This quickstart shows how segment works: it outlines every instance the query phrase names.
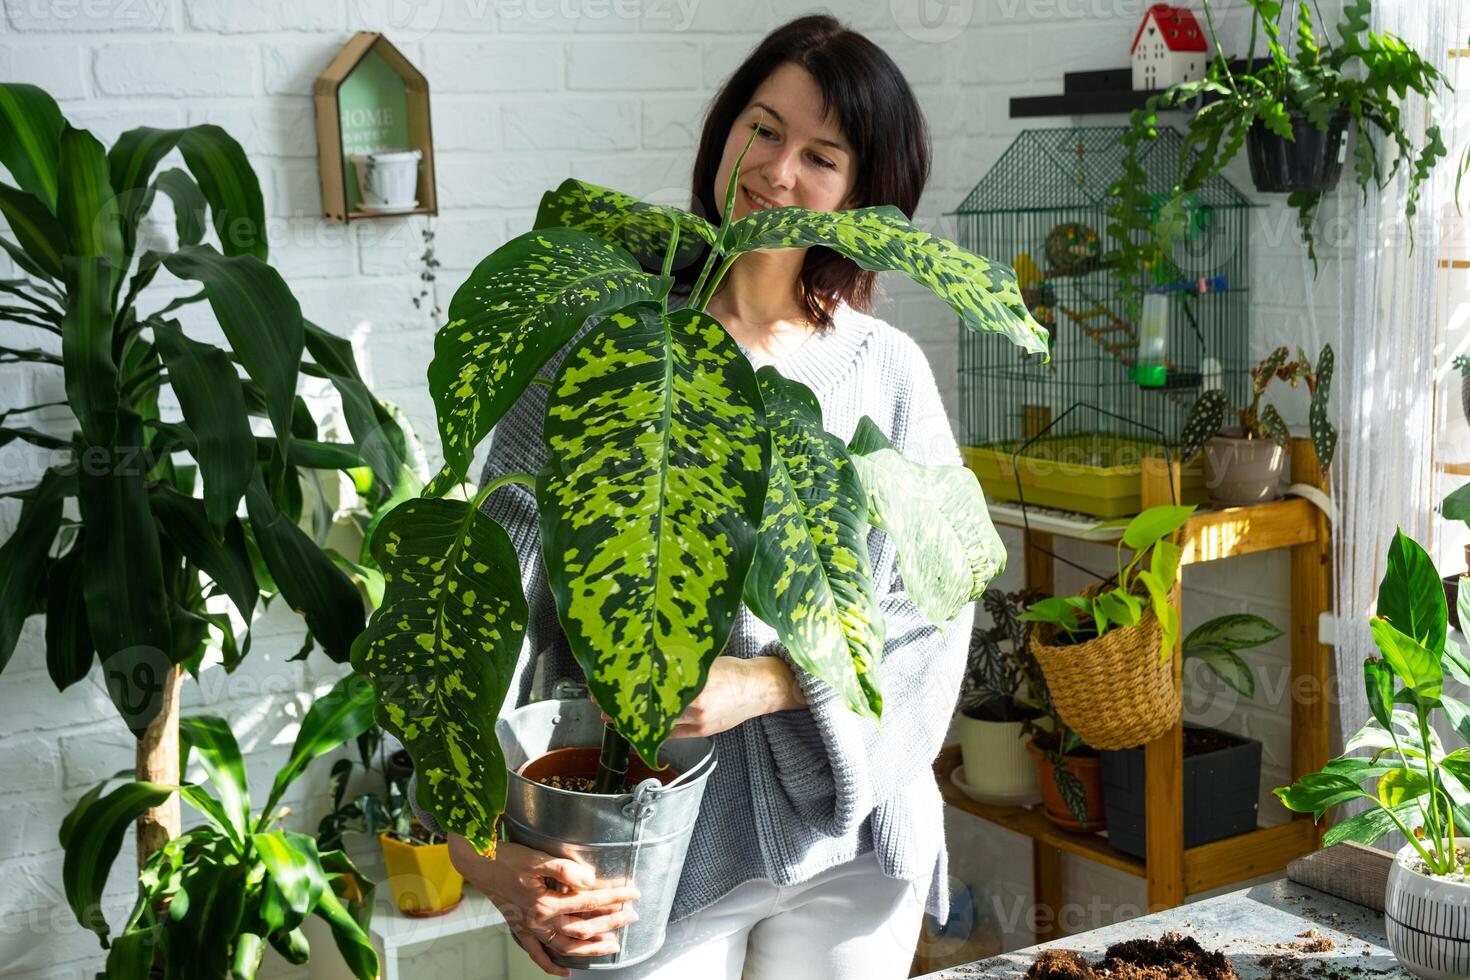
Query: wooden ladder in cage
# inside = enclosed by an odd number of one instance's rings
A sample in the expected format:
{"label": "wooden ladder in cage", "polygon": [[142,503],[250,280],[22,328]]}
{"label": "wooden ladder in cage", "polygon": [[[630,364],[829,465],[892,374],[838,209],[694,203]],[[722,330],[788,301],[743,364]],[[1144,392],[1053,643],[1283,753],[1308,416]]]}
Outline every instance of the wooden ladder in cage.
{"label": "wooden ladder in cage", "polygon": [[[1099,302],[1089,309],[1081,312],[1060,305],[1056,307],[1085,334],[1125,368],[1131,368],[1136,365],[1139,340],[1131,323]],[[1177,392],[1171,392],[1168,396],[1170,401],[1181,406],[1188,404],[1188,398]],[[1166,358],[1165,365],[1169,371],[1178,370],[1174,364]],[[1103,318],[1106,323],[1095,326],[1091,321]]]}

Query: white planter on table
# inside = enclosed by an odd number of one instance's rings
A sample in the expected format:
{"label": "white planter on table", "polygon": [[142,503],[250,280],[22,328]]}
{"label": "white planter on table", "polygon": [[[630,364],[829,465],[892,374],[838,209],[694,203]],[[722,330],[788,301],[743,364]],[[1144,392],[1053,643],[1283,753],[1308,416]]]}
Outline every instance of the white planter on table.
{"label": "white planter on table", "polygon": [[1397,854],[1389,871],[1385,895],[1385,930],[1389,946],[1403,968],[1426,980],[1459,980],[1470,975],[1470,884],[1422,874],[1410,867],[1419,855],[1412,844],[1406,844]]}

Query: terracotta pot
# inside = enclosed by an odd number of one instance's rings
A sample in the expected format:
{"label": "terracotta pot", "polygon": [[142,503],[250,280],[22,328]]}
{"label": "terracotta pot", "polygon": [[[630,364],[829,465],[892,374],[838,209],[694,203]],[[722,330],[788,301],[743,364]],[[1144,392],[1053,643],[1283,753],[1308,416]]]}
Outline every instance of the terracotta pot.
{"label": "terracotta pot", "polygon": [[[519,774],[534,782],[542,782],[550,776],[595,778],[600,754],[600,746],[579,746],[552,750],[528,762],[519,770]],[[664,784],[671,782],[678,774],[671,766],[661,771],[651,770],[636,753],[630,753],[627,781],[630,786],[635,786],[644,779],[655,778]]]}
{"label": "terracotta pot", "polygon": [[389,886],[397,907],[406,915],[417,917],[432,917],[450,912],[461,903],[464,880],[451,861],[447,843],[433,844],[409,844],[382,833],[380,839]]}
{"label": "terracotta pot", "polygon": [[1270,439],[1249,439],[1241,437],[1239,429],[1223,431],[1205,444],[1208,498],[1215,504],[1230,506],[1245,505],[1275,500],[1280,496],[1280,484],[1287,460],[1287,451]]}
{"label": "terracotta pot", "polygon": [[1066,755],[1066,770],[1076,776],[1082,785],[1088,819],[1084,822],[1078,822],[1058,789],[1054,775],[1054,766],[1033,739],[1026,747],[1035,761],[1045,816],[1063,828],[1076,831],[1093,831],[1102,829],[1106,823],[1100,756]]}

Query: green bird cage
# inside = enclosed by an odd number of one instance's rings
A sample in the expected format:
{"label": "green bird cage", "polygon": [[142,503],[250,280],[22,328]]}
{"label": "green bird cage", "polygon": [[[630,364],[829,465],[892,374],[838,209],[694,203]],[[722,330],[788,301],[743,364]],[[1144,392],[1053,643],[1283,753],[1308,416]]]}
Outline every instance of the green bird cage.
{"label": "green bird cage", "polygon": [[[1123,177],[1125,126],[1024,130],[956,210],[959,242],[971,251],[1012,263],[1028,309],[1052,334],[1050,360],[1032,354],[1019,360],[1004,340],[959,330],[961,425],[967,458],[991,498],[1016,501],[1018,470],[1025,503],[1112,518],[1138,511],[1142,460],[1177,450],[1183,419],[1202,388],[1223,387],[1237,403],[1246,400],[1249,384],[1249,201],[1231,184],[1217,176],[1186,198],[1173,197],[1182,137],[1167,126],[1139,154],[1155,221],[1164,207],[1177,232],[1161,256],[1143,271],[1131,304],[1110,254],[1109,190]],[[1196,460],[1184,468],[1182,493],[1186,503],[1204,501],[1203,469]],[[1011,455],[1029,441],[1015,466]]]}

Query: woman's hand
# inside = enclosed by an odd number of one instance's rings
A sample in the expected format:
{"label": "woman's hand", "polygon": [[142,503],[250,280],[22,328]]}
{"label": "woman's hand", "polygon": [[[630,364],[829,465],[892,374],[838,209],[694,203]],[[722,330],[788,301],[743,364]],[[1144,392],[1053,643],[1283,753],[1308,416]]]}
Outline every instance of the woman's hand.
{"label": "woman's hand", "polygon": [[[777,656],[760,656],[746,660],[731,656],[720,656],[712,664],[705,687],[678,718],[669,737],[676,738],[710,736],[733,728],[752,718],[768,713],[804,707],[806,702],[791,669]],[[611,721],[604,712],[603,721]]]}
{"label": "woman's hand", "polygon": [[551,962],[547,950],[570,956],[595,956],[616,953],[619,947],[613,933],[639,918],[628,904],[639,898],[638,889],[598,880],[587,865],[509,842],[498,842],[494,859],[480,855],[463,836],[449,834],[449,851],[452,862],[465,879],[485,894],[500,911],[514,935],[533,960],[545,973],[566,977],[570,971]]}

